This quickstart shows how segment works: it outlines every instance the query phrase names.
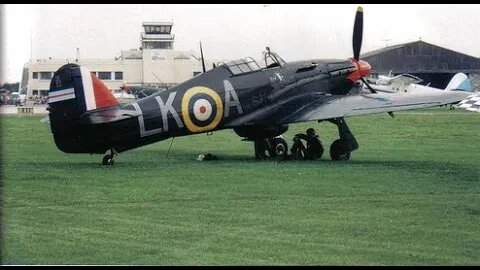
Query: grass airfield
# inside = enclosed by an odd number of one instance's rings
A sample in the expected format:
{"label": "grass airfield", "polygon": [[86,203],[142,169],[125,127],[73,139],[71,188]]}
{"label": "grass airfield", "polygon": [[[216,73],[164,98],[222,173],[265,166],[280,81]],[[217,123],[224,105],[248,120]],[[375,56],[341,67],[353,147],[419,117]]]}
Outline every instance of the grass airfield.
{"label": "grass airfield", "polygon": [[[293,135],[310,127],[317,129],[326,150],[321,161],[258,161],[253,158],[253,143],[241,141],[232,130],[176,138],[167,157],[170,140],[161,142],[123,153],[116,157],[114,166],[101,166],[102,155],[66,154],[55,148],[49,125],[40,122],[41,117],[1,116],[2,139],[2,264],[150,264],[173,265],[480,265],[480,114],[439,108],[435,109],[398,113],[393,120],[386,114],[348,118],[347,122],[361,145],[348,162],[332,162],[327,151],[337,136],[337,128],[334,124],[310,122],[291,125],[284,136],[291,147]],[[211,153],[218,156],[218,161],[195,161],[200,153]]]}

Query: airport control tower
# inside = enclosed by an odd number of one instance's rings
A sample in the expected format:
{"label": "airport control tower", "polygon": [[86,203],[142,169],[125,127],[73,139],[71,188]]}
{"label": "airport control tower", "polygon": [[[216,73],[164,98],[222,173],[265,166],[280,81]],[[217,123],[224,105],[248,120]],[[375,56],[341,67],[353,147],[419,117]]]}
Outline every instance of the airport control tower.
{"label": "airport control tower", "polygon": [[144,31],[141,35],[141,39],[142,49],[160,49],[164,50],[166,49],[173,50],[174,37],[175,36],[171,34],[171,30],[174,23],[168,22],[144,22],[143,25]]}
{"label": "airport control tower", "polygon": [[143,64],[143,80],[144,84],[161,84],[172,85],[186,80],[192,77],[201,70],[201,65],[199,61],[192,57],[191,52],[174,51],[174,36],[171,32],[173,23],[169,22],[143,22],[144,31],[141,35],[142,54]]}

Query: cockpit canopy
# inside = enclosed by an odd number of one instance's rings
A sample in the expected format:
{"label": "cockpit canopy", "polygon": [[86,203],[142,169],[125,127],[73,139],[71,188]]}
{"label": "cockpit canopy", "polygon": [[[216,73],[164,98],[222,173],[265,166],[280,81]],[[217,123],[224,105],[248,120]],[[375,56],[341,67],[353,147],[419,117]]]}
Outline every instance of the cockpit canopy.
{"label": "cockpit canopy", "polygon": [[[231,71],[233,75],[237,75],[256,71],[261,69],[255,60],[251,57],[241,59],[227,62],[225,64],[230,71]],[[263,59],[265,62],[265,68],[270,68],[282,66],[286,63],[279,55],[275,53],[270,51],[269,47],[267,47],[267,50],[263,52]]]}
{"label": "cockpit canopy", "polygon": [[256,62],[252,57],[247,57],[247,58],[231,61],[226,63],[226,65],[233,74],[236,75],[254,71],[259,70],[260,70],[260,68]]}

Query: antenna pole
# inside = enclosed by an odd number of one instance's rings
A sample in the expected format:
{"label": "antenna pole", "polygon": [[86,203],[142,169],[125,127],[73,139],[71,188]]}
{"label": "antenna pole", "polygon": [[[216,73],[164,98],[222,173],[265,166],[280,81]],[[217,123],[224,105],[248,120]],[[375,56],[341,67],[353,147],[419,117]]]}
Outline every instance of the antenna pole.
{"label": "antenna pole", "polygon": [[200,46],[200,51],[201,55],[202,65],[203,73],[207,72],[206,71],[206,69],[204,59],[203,53],[202,46],[201,42],[199,42]]}
{"label": "antenna pole", "polygon": [[168,90],[168,89],[167,85],[163,83],[153,71],[152,72],[152,73],[157,80],[164,88]]}
{"label": "antenna pole", "polygon": [[176,137],[172,137],[172,139],[169,147],[165,157],[167,158],[170,151],[172,145],[175,138]]}

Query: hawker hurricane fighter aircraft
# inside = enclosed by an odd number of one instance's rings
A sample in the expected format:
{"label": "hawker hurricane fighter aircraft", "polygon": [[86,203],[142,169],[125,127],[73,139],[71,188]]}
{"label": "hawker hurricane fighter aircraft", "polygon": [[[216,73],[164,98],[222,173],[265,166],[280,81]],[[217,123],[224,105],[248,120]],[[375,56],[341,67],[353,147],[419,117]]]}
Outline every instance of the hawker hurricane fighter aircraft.
{"label": "hawker hurricane fighter aircraft", "polygon": [[[119,104],[104,84],[85,68],[74,64],[63,65],[52,77],[49,95],[49,113],[51,128],[57,148],[68,153],[93,153],[104,154],[103,165],[113,164],[114,154],[170,138],[231,128],[241,137],[255,142],[256,156],[285,156],[288,150],[286,141],[279,136],[286,131],[291,123],[310,121],[328,121],[338,126],[339,138],[330,146],[330,155],[333,160],[348,160],[351,152],[359,147],[344,118],[351,116],[423,108],[459,102],[470,94],[456,89],[418,95],[378,92],[369,86],[363,78],[369,74],[371,68],[368,63],[359,59],[362,40],[363,22],[363,8],[358,8],[355,19],[353,33],[353,58],[345,60],[314,59],[287,63],[268,49],[264,54],[265,67],[261,68],[254,59],[248,58],[224,63],[206,71],[202,52],[203,73],[178,85],[128,104]],[[362,81],[369,88],[368,92],[363,91]]]}

